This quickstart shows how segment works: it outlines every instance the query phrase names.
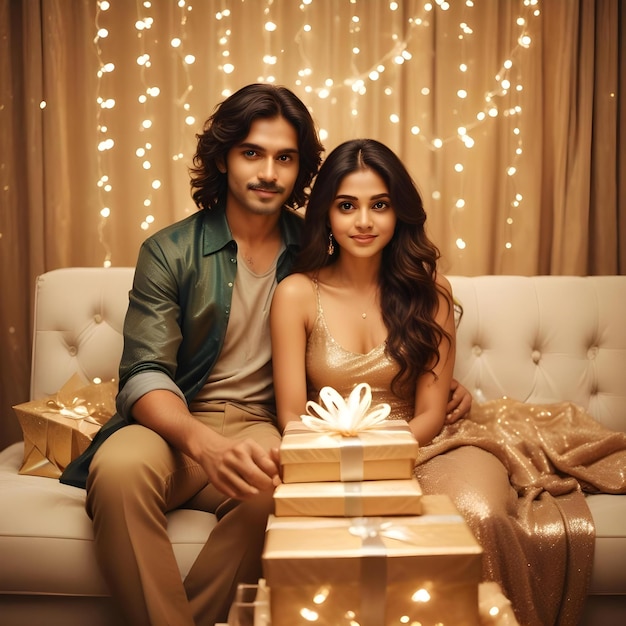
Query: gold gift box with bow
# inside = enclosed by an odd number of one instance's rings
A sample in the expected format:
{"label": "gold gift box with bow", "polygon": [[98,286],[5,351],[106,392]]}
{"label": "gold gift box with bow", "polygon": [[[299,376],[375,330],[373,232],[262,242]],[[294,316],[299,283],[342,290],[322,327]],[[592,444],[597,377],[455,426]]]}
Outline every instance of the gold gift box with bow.
{"label": "gold gift box with bow", "polygon": [[418,444],[404,420],[386,420],[377,428],[349,437],[331,433],[323,433],[312,431],[299,422],[289,422],[285,428],[279,450],[283,483],[407,479],[412,477],[418,453]]}
{"label": "gold gift box with bow", "polygon": [[372,398],[371,387],[366,383],[361,383],[354,388],[347,399],[342,398],[338,392],[330,387],[323,387],[319,393],[321,404],[311,401],[306,404],[307,414],[301,416],[301,421],[292,421],[286,425],[280,447],[280,460],[282,468],[282,479],[284,483],[411,479],[418,452],[418,443],[405,420],[386,419],[390,413],[390,407],[386,402],[370,408]]}
{"label": "gold gift box with bow", "polygon": [[305,626],[313,622],[318,626],[358,623],[362,626],[387,626],[401,624],[476,626],[480,623],[478,593],[481,571],[482,550],[463,519],[448,497],[436,495],[422,497],[423,514],[419,516],[344,518],[316,517],[270,517],[263,556],[264,576],[271,590],[272,626]]}
{"label": "gold gift box with bow", "polygon": [[55,395],[39,400],[35,400],[13,406],[24,435],[24,458],[18,473],[53,478],[58,478],[70,462],[84,451],[105,422],[115,413],[115,399],[117,391],[117,381],[95,382],[85,384],[80,375],[74,374]]}

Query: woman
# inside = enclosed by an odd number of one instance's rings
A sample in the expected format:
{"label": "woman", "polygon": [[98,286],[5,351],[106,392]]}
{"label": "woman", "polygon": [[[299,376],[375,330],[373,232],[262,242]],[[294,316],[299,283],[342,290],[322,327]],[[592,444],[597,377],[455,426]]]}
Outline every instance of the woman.
{"label": "woman", "polygon": [[423,231],[426,218],[420,197],[406,169],[389,148],[373,140],[353,140],[340,145],[327,158],[318,175],[307,209],[300,256],[296,264],[296,273],[281,282],[274,295],[271,317],[275,389],[280,426],[302,414],[307,398],[316,399],[317,390],[328,383],[346,397],[357,383],[368,382],[372,388],[373,402],[389,402],[393,417],[407,419],[417,440],[424,446],[443,428],[454,363],[455,336],[453,303],[449,282],[437,272],[438,250]]}
{"label": "woman", "polygon": [[[392,406],[391,417],[406,419],[421,448],[416,473],[424,493],[449,495],[483,547],[483,579],[499,581],[521,624],[528,626],[577,625],[584,601],[592,560],[594,529],[578,483],[549,469],[543,435],[550,425],[541,421],[544,413],[552,423],[559,414],[598,442],[608,433],[570,404],[554,405],[545,410],[506,399],[473,407],[471,417],[446,426],[446,405],[455,359],[455,333],[453,301],[449,282],[437,271],[438,251],[424,231],[426,216],[419,193],[397,155],[376,140],[363,139],[345,142],[330,153],[319,171],[306,211],[303,245],[293,274],[279,284],[274,294],[271,317],[275,393],[280,426],[301,417],[308,399],[317,401],[320,388],[331,385],[345,398],[357,383],[370,383],[374,403],[386,402]],[[623,453],[610,464],[618,472],[596,471],[591,457],[586,478],[600,491],[623,492]],[[611,474],[622,482],[612,491],[609,484]]]}

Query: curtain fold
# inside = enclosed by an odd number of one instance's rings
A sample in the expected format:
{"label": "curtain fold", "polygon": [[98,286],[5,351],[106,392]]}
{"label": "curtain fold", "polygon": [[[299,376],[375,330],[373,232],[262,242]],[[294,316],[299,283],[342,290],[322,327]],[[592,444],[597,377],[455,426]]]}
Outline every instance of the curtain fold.
{"label": "curtain fold", "polygon": [[38,273],[65,266],[133,265],[140,244],[148,235],[196,210],[190,197],[188,175],[196,134],[219,100],[242,85],[261,79],[292,88],[312,110],[327,150],[352,137],[369,136],[385,142],[402,157],[424,196],[429,232],[442,251],[441,271],[451,274],[626,274],[626,210],[624,146],[625,11],[616,0],[457,0],[429,5],[419,0],[381,2],[261,0],[162,0],[156,3],[86,0],[0,0],[0,273],[4,295],[1,309],[0,446],[21,437],[10,406],[28,399],[33,284]]}

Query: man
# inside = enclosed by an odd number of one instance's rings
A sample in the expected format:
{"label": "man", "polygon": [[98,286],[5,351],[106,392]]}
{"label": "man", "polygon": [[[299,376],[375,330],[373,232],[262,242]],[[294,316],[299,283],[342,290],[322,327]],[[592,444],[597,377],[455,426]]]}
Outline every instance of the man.
{"label": "man", "polygon": [[[301,218],[293,209],[306,205],[306,193],[320,164],[322,149],[312,119],[304,104],[287,88],[255,83],[239,90],[220,104],[200,134],[191,174],[192,196],[201,211],[151,236],[141,246],[126,317],[116,416],[103,428],[86,453],[70,465],[60,480],[87,489],[87,511],[92,519],[98,561],[112,595],[129,625],[212,625],[225,620],[238,583],[259,580],[266,519],[273,507],[272,494],[279,472],[276,451],[280,442],[274,409],[268,315],[273,289],[289,272],[298,249]],[[166,512],[185,505],[216,513],[218,523],[183,583],[166,530]],[[467,405],[468,394],[461,387],[461,397]]]}

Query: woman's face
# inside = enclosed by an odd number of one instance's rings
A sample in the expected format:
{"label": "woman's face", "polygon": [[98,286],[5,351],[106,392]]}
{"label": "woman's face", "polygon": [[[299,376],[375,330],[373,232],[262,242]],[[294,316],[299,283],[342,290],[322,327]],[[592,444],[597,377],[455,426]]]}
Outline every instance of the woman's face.
{"label": "woman's face", "polygon": [[329,211],[329,221],[333,236],[342,253],[362,258],[378,255],[393,237],[396,221],[396,215],[391,203],[388,189],[382,178],[374,171],[368,168],[346,175],[341,182]]}

